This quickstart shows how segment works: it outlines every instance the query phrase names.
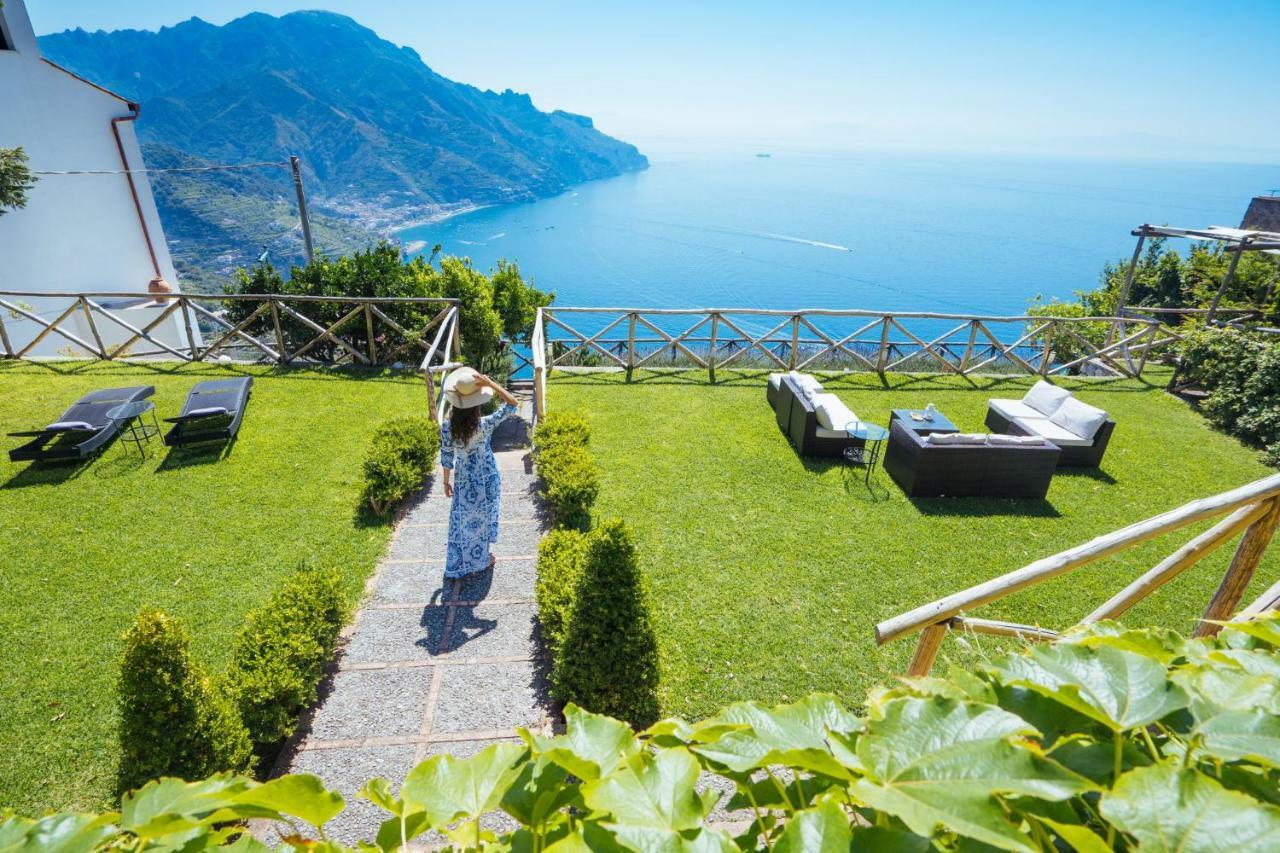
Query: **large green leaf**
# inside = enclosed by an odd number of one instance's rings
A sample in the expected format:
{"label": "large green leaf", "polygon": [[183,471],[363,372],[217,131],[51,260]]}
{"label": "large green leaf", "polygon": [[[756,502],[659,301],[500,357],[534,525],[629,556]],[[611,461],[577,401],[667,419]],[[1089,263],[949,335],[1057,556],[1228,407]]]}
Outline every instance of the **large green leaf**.
{"label": "large green leaf", "polygon": [[995,662],[992,669],[1008,684],[1024,686],[1096,720],[1116,732],[1151,724],[1187,705],[1188,699],[1183,690],[1169,681],[1165,668],[1157,661],[1139,654],[1110,646],[1091,648],[1083,645],[1056,644],[1038,646],[1023,654],[1013,655]]}
{"label": "large green leaf", "polygon": [[633,756],[608,775],[583,786],[583,799],[591,809],[610,814],[615,824],[678,831],[700,828],[707,809],[694,788],[700,769],[696,759],[686,748],[678,747],[652,754],[642,753]]}
{"label": "large green leaf", "polygon": [[1280,611],[1268,611],[1247,619],[1222,621],[1214,623],[1248,635],[1264,642],[1273,647],[1280,649]]}
{"label": "large green leaf", "polygon": [[256,806],[282,814],[300,818],[312,826],[318,828],[343,810],[344,800],[339,793],[327,789],[318,777],[308,774],[294,774],[280,777],[250,788],[234,797],[233,804]]}
{"label": "large green leaf", "polygon": [[828,732],[848,733],[860,730],[864,724],[859,718],[845,709],[834,696],[814,694],[798,702],[769,708],[755,702],[742,702],[731,705],[714,718],[717,723],[727,723],[747,727],[728,731],[711,743],[692,745],[692,749],[700,755],[735,772],[745,772],[775,764],[782,764],[808,771],[846,778],[848,772],[831,754],[827,744]]}
{"label": "large green leaf", "polygon": [[827,801],[817,807],[794,813],[788,819],[782,833],[773,847],[773,853],[848,853],[852,837],[849,815],[836,803]]}
{"label": "large green leaf", "polygon": [[867,732],[850,745],[856,749],[866,776],[853,782],[848,789],[861,802],[900,818],[914,833],[929,837],[940,824],[960,834],[1006,850],[1031,850],[1036,848],[1015,822],[1008,819],[997,795],[1017,795],[1058,801],[1095,787],[1088,781],[1047,758],[1026,739],[1038,733],[1023,720],[996,707],[939,698],[929,699],[902,698],[885,705],[883,719],[870,721]]}
{"label": "large green leaf", "polygon": [[1180,769],[1169,762],[1125,773],[1113,790],[1102,797],[1100,808],[1103,816],[1120,829],[1136,838],[1144,851],[1229,851],[1277,849],[1280,845],[1280,808],[1264,805],[1243,794],[1228,790],[1217,782],[1194,770]]}
{"label": "large green leaf", "polygon": [[248,806],[238,809],[234,808],[236,797],[254,784],[250,779],[225,774],[220,774],[194,783],[168,777],[150,782],[137,790],[124,795],[121,812],[121,827],[141,837],[153,839],[189,831],[214,822],[261,814],[261,810]]}
{"label": "large green leaf", "polygon": [[627,724],[609,717],[588,712],[571,703],[565,707],[566,729],[563,735],[546,738],[521,729],[521,735],[537,754],[543,755],[580,779],[590,781],[606,775],[621,763],[641,749],[640,742]]}
{"label": "large green leaf", "polygon": [[1187,642],[1178,634],[1170,630],[1149,628],[1143,629],[1128,628],[1117,621],[1105,620],[1070,629],[1058,640],[1058,644],[1071,644],[1094,648],[1107,646],[1143,655],[1167,664],[1183,654]]}
{"label": "large green leaf", "polygon": [[37,821],[23,821],[14,817],[0,825],[0,850],[15,853],[37,853],[88,853],[118,833],[114,813],[102,815],[71,813],[52,814]]}
{"label": "large green leaf", "polygon": [[1201,738],[1200,749],[1224,761],[1247,760],[1280,769],[1280,717],[1258,710],[1247,711],[1228,711],[1206,719],[1197,727],[1196,732]]}
{"label": "large green leaf", "polygon": [[469,758],[462,759],[446,754],[433,756],[410,771],[401,788],[400,795],[408,807],[425,814],[431,827],[441,829],[458,819],[474,819],[495,808],[521,771],[517,761],[527,752],[524,746],[508,743],[494,743]]}
{"label": "large green leaf", "polygon": [[930,839],[899,829],[872,826],[853,828],[851,843],[849,849],[850,853],[931,853],[935,848]]}
{"label": "large green leaf", "polygon": [[580,801],[580,787],[568,782],[569,770],[549,760],[545,755],[535,760],[524,762],[519,775],[508,789],[501,802],[502,810],[525,826],[540,826],[561,809]]}
{"label": "large green leaf", "polygon": [[[614,838],[624,849],[646,853],[739,853],[739,849],[728,835],[721,831],[707,828],[697,831],[681,833],[669,830],[633,825],[607,824],[608,830],[614,834]],[[601,850],[592,837],[592,851]]]}
{"label": "large green leaf", "polygon": [[1243,710],[1260,709],[1271,714],[1280,714],[1280,680],[1266,671],[1265,664],[1252,653],[1242,653],[1242,657],[1230,658],[1216,654],[1197,659],[1173,671],[1170,678],[1190,697],[1190,707],[1198,719],[1207,719],[1227,710]]}

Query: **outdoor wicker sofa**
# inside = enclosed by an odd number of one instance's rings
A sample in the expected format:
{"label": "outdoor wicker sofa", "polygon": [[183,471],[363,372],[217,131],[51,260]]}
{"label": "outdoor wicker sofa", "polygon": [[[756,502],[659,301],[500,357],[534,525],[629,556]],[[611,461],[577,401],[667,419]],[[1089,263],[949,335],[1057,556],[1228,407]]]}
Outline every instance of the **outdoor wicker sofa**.
{"label": "outdoor wicker sofa", "polygon": [[895,418],[890,425],[890,434],[883,464],[884,469],[907,495],[913,497],[973,497],[1043,499],[1046,495],[1061,453],[1056,444],[1034,437],[1030,440],[1036,443],[1022,443],[1019,438],[1001,435],[932,434],[925,436]]}
{"label": "outdoor wicker sofa", "polygon": [[[800,457],[842,458],[845,449],[865,446],[863,440],[850,438],[843,426],[857,417],[832,395],[823,394],[821,385],[812,377],[794,373],[772,374],[766,392],[780,430],[787,435]],[[827,411],[820,413],[820,405],[825,403]]]}
{"label": "outdoor wicker sofa", "polygon": [[992,432],[1015,435],[1039,435],[1063,449],[1058,464],[1062,467],[1099,467],[1116,424],[1105,411],[1081,402],[1068,391],[1041,380],[1021,400],[989,399],[985,424]]}
{"label": "outdoor wicker sofa", "polygon": [[107,416],[110,411],[121,405],[142,400],[153,395],[156,389],[151,385],[104,389],[87,393],[59,416],[57,420],[38,430],[10,433],[11,437],[27,437],[33,440],[9,451],[10,461],[67,461],[83,459],[102,449],[118,435],[124,424]]}

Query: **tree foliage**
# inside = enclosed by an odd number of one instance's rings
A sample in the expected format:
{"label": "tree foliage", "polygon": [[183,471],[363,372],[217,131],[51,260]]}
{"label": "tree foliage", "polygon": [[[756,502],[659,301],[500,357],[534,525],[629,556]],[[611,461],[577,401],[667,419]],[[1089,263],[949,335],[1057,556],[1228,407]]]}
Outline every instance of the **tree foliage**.
{"label": "tree foliage", "polygon": [[[872,693],[864,716],[852,713],[831,696],[816,694],[789,705],[739,702],[700,722],[666,719],[637,734],[627,724],[568,705],[563,734],[520,732],[523,743],[494,743],[466,760],[437,754],[411,770],[396,794],[387,779],[371,779],[358,794],[386,813],[380,829],[368,843],[387,851],[406,849],[434,829],[456,850],[826,851],[991,849],[1036,852],[1125,850],[1228,851],[1274,849],[1280,840],[1280,613],[1228,624],[1219,637],[1188,640],[1167,631],[1127,629],[1111,621],[1068,632],[1057,644],[1027,648],[943,677],[913,678]],[[0,841],[13,848],[56,845],[61,849],[266,849],[235,821],[253,818],[277,824],[279,831],[258,831],[262,839],[324,838],[324,825],[345,807],[344,799],[310,775],[285,776],[263,784],[223,774],[197,783],[157,780],[125,796],[119,813],[0,818]],[[480,818],[498,810],[516,827],[498,836]],[[734,822],[710,819],[725,790]]]}
{"label": "tree foliage", "polygon": [[8,210],[14,210],[24,208],[28,199],[28,193],[35,187],[36,179],[28,167],[28,160],[23,147],[8,149],[0,148],[0,217]]}
{"label": "tree foliage", "polygon": [[[493,361],[503,355],[502,339],[525,341],[531,333],[537,307],[550,304],[555,294],[540,291],[522,278],[517,265],[500,261],[497,271],[488,276],[473,267],[468,259],[447,257],[436,263],[435,255],[403,261],[399,248],[386,242],[339,258],[318,257],[306,265],[292,267],[287,278],[268,261],[238,272],[234,293],[348,297],[418,297],[460,299],[459,326],[464,358],[486,372],[501,373]],[[438,304],[402,304],[378,307],[410,334],[417,333],[441,310]],[[354,306],[337,300],[309,304],[304,314],[326,327],[340,320]],[[293,349],[314,338],[316,331],[286,315],[280,328]],[[361,352],[368,346],[364,323],[355,320],[340,331]],[[258,305],[232,302],[228,311],[236,321],[245,319]],[[335,344],[323,342],[317,345],[317,353],[333,356]]]}

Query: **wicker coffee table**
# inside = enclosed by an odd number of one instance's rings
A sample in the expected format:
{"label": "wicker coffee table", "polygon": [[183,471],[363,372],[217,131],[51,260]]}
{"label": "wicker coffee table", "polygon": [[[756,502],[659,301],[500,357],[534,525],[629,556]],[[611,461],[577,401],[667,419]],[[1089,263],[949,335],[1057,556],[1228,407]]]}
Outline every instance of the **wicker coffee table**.
{"label": "wicker coffee table", "polygon": [[955,433],[960,431],[943,413],[935,409],[931,414],[923,409],[894,409],[891,414],[890,427],[894,420],[901,421],[905,427],[923,436],[933,433]]}

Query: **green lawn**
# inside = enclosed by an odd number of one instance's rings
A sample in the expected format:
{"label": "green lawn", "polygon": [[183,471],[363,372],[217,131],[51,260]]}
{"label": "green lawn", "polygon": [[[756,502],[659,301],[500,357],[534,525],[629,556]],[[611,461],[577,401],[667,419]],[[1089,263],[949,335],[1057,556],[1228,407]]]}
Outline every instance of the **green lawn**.
{"label": "green lawn", "polygon": [[0,433],[42,426],[87,390],[123,385],[153,384],[159,416],[176,415],[189,388],[200,379],[251,373],[256,380],[239,439],[223,459],[198,452],[171,456],[156,439],[147,462],[125,456],[117,443],[87,466],[36,470],[0,454],[0,637],[0,804],[34,815],[48,808],[98,808],[110,801],[117,764],[115,684],[120,634],[141,607],[156,606],[189,622],[197,655],[212,669],[220,669],[244,612],[265,598],[279,578],[307,558],[342,569],[355,596],[387,542],[390,526],[371,521],[358,512],[360,466],[372,428],[383,418],[423,410],[424,390],[417,375],[195,366],[45,365],[0,362]]}
{"label": "green lawn", "polygon": [[[549,394],[550,409],[580,408],[589,415],[603,476],[596,515],[620,515],[633,525],[654,601],[660,645],[663,713],[700,716],[739,698],[777,702],[822,689],[858,703],[870,686],[904,670],[916,638],[875,646],[872,626],[880,620],[1166,509],[1273,473],[1235,440],[1213,431],[1197,413],[1162,390],[1167,376],[1156,372],[1145,381],[1063,380],[1062,384],[1111,413],[1118,423],[1100,472],[1058,474],[1044,502],[961,499],[909,500],[880,469],[866,488],[861,470],[798,458],[780,432],[765,398],[763,374],[724,375],[713,387],[702,373],[654,373],[626,385],[619,374],[554,374]],[[987,398],[1021,396],[1032,380],[940,377],[851,375],[825,382],[862,418],[887,425],[890,408],[922,407],[932,401],[964,431],[982,431]],[[1191,535],[1188,531],[1163,538],[981,609],[981,615],[1059,628],[1072,624]],[[1189,629],[1215,587],[1232,549],[1228,546],[1129,613],[1125,621]],[[992,638],[950,638],[943,655],[962,663],[993,649]],[[1274,548],[1249,591],[1255,596],[1280,573]]]}

